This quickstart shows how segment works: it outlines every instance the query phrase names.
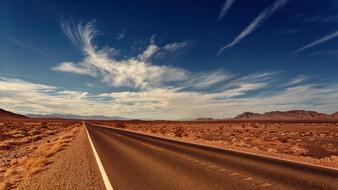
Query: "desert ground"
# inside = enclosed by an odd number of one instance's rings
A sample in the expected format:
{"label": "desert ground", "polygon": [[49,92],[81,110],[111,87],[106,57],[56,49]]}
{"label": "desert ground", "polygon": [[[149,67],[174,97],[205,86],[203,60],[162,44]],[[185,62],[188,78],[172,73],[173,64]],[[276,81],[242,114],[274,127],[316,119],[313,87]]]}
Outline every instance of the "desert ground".
{"label": "desert ground", "polygon": [[139,132],[199,143],[211,145],[231,149],[238,150],[285,159],[309,163],[324,166],[338,168],[338,122],[332,121],[299,121],[295,122],[285,121],[196,121],[183,121],[179,122],[171,121],[117,121],[113,122],[105,121],[92,121],[96,123],[103,125],[131,130]]}
{"label": "desert ground", "polygon": [[46,169],[48,165],[52,164],[53,162],[52,158],[59,152],[67,148],[68,144],[73,140],[76,134],[77,134],[82,123],[77,121],[43,120],[2,120],[0,123],[0,189],[12,189],[17,187],[20,182],[24,181],[36,174]]}
{"label": "desert ground", "polygon": [[[79,120],[16,119],[0,120],[0,190],[15,189],[43,189],[48,185],[64,189],[78,189],[92,187],[99,189],[104,189],[97,166],[90,147],[83,123]],[[338,168],[338,121],[299,121],[295,122],[283,121],[155,121],[129,120],[131,121],[90,121],[90,122],[110,127],[163,137],[242,151],[285,159],[303,162],[327,167]],[[80,178],[82,186],[77,185]]]}

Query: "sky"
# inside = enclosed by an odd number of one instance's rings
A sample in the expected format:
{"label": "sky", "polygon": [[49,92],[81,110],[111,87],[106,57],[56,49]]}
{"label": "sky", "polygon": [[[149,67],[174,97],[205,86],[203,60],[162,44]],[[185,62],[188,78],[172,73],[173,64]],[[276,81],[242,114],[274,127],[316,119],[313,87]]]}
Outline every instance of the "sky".
{"label": "sky", "polygon": [[56,113],[67,114],[117,116],[139,119],[192,119],[201,117],[230,118],[246,111],[262,113],[268,111],[302,109],[329,113],[338,112],[338,1],[334,0],[262,0],[258,1],[230,0],[207,1],[171,0],[156,1],[122,0],[109,1],[105,0],[90,1],[70,0],[41,0],[37,1],[21,0],[2,0],[0,6],[0,108],[24,114],[45,114]]}

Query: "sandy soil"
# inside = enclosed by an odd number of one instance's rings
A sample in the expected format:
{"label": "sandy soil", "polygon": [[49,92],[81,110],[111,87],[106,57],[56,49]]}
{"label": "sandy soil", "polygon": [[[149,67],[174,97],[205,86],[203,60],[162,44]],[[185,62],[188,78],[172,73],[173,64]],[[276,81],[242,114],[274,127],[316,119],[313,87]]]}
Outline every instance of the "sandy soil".
{"label": "sandy soil", "polygon": [[72,141],[78,130],[81,125],[80,122],[36,120],[1,120],[0,125],[0,189],[15,189],[21,182],[30,178],[36,174],[46,169],[47,166],[53,163],[52,159],[54,155],[66,148],[68,144]]}
{"label": "sandy soil", "polygon": [[[94,172],[95,167],[88,168],[92,163],[97,164],[91,158],[92,153],[86,146],[85,141],[87,137],[83,138],[83,131],[82,122],[77,121],[57,120],[0,120],[0,190],[7,189],[53,189],[60,187],[59,189],[67,189],[67,184],[72,185],[69,189],[76,189],[76,186],[88,185],[89,184],[100,187],[97,183],[101,182],[94,176],[101,176]],[[77,181],[73,174],[76,172],[84,175],[82,182]],[[78,143],[74,144],[74,138]],[[77,158],[81,158],[78,163]],[[92,177],[87,179],[88,175]]]}
{"label": "sandy soil", "polygon": [[26,181],[20,184],[19,189],[39,189],[44,190],[51,189],[74,190],[78,189],[79,190],[90,189],[101,190],[105,189],[93,154],[88,140],[87,135],[83,127],[82,127],[73,142],[70,143],[68,148],[56,155],[53,159],[54,163],[45,170],[34,176],[28,181]]}
{"label": "sandy soil", "polygon": [[303,162],[330,167],[338,168],[338,123],[321,121],[322,122],[270,122],[248,121],[239,122],[221,121],[176,122],[162,121],[153,121],[149,122],[143,121],[117,121],[113,122],[101,121],[95,121],[95,123],[147,133],[189,141],[221,147],[250,152],[270,156]]}

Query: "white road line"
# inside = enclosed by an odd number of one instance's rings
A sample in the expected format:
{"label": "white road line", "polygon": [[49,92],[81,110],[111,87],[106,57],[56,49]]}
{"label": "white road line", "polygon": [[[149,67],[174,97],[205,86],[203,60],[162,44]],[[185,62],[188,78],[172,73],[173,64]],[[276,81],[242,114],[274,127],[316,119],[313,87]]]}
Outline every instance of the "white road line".
{"label": "white road line", "polygon": [[113,190],[113,188],[106,173],[104,168],[102,164],[95,148],[92,142],[91,138],[85,125],[84,123],[84,126],[86,130],[86,132],[88,136],[89,141],[91,145],[92,149],[94,153],[95,158],[99,168],[101,175],[103,179],[106,190]]}

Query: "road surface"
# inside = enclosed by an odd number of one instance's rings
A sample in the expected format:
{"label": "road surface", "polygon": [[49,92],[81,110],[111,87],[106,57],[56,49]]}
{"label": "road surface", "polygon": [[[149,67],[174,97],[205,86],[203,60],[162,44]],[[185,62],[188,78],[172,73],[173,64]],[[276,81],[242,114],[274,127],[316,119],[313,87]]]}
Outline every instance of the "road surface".
{"label": "road surface", "polygon": [[282,161],[204,146],[197,145],[164,139],[113,129],[101,127],[90,123],[86,123],[86,127],[105,171],[114,190],[120,190],[124,189],[129,190],[139,189],[152,190],[178,189],[211,190],[223,189],[232,190],[261,189],[277,189],[338,190],[338,172],[334,170],[307,166],[290,162]]}

